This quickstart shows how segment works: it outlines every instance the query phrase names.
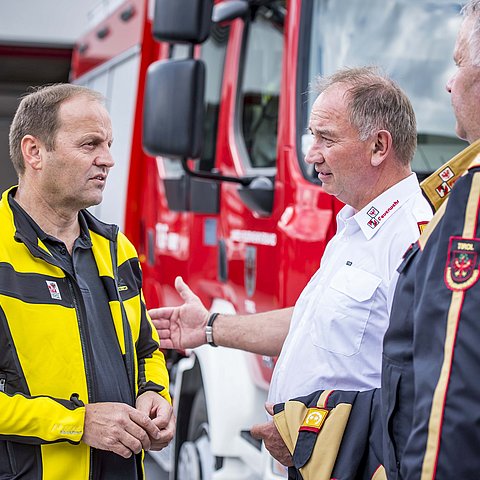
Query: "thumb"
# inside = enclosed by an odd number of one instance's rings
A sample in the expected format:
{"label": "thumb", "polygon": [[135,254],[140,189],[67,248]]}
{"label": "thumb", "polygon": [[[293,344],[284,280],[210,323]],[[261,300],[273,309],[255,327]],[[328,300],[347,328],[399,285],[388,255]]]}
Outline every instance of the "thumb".
{"label": "thumb", "polygon": [[261,440],[263,440],[263,432],[262,425],[260,424],[256,424],[251,427],[250,432],[253,438]]}
{"label": "thumb", "polygon": [[272,403],[265,403],[265,409],[269,415],[274,416],[274,408],[273,410],[274,404]]}
{"label": "thumb", "polygon": [[175,287],[177,291],[181,297],[185,302],[191,302],[196,300],[199,301],[198,297],[197,297],[189,287],[183,280],[182,277],[178,276],[175,280]]}

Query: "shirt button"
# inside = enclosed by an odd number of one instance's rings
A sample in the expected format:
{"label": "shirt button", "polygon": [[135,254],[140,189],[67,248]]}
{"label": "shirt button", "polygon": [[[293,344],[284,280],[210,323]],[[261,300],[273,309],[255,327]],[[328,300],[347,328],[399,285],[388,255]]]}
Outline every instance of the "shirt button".
{"label": "shirt button", "polygon": [[67,251],[65,247],[62,246],[60,249],[60,253],[63,255],[65,255]]}

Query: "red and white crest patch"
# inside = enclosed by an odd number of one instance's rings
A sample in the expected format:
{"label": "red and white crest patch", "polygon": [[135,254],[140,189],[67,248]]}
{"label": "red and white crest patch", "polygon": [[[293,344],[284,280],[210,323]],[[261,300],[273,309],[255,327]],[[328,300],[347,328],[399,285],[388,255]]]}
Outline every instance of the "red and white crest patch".
{"label": "red and white crest patch", "polygon": [[47,286],[52,299],[60,300],[62,299],[60,291],[58,285],[55,281],[46,281]]}
{"label": "red and white crest patch", "polygon": [[457,291],[465,290],[471,287],[477,282],[479,275],[480,239],[470,239],[459,237],[451,237],[450,240],[446,265],[445,270],[445,283],[450,290]]}
{"label": "red and white crest patch", "polygon": [[440,178],[444,181],[446,182],[447,181],[454,177],[454,173],[450,167],[446,167],[443,171],[439,173]]}

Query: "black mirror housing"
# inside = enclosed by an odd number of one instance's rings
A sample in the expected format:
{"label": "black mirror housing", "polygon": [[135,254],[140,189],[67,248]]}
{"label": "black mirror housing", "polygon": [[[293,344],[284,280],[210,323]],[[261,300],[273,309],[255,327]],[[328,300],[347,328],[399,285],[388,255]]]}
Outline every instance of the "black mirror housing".
{"label": "black mirror housing", "polygon": [[190,43],[195,44],[202,43],[209,37],[212,21],[212,13],[214,0],[155,0],[155,7],[154,17],[152,25],[152,34],[156,40],[175,43]]}
{"label": "black mirror housing", "polygon": [[184,158],[200,158],[203,145],[204,100],[205,78],[205,64],[200,60],[184,59],[182,60],[166,60],[155,62],[148,68],[144,104],[143,127],[143,148],[149,154],[155,156],[163,155]]}

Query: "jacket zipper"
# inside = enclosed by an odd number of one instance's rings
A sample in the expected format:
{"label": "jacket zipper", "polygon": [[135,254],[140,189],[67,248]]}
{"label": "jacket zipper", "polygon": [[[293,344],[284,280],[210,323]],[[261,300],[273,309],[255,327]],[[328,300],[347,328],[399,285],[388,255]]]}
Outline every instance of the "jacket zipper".
{"label": "jacket zipper", "polygon": [[0,374],[0,392],[5,392],[6,386],[6,376],[4,374]]}
{"label": "jacket zipper", "polygon": [[[90,370],[89,361],[90,357],[88,347],[85,338],[85,330],[84,323],[82,320],[83,316],[79,304],[72,279],[69,273],[65,272],[70,292],[72,296],[74,309],[77,315],[77,321],[79,329],[79,334],[85,368],[85,374],[87,386],[87,393],[88,403],[92,403],[94,392],[92,378]],[[90,446],[90,466],[89,479],[93,480],[93,450]]]}
{"label": "jacket zipper", "polygon": [[118,287],[118,271],[116,242],[110,242],[110,255],[112,260],[113,276],[117,298],[119,302],[120,306],[124,335],[125,345],[126,361],[127,377],[129,378],[133,405],[135,405],[136,394],[135,381],[134,361],[133,357],[134,347],[132,335],[130,328],[130,325],[127,318],[124,305]]}

